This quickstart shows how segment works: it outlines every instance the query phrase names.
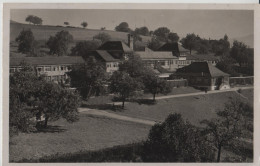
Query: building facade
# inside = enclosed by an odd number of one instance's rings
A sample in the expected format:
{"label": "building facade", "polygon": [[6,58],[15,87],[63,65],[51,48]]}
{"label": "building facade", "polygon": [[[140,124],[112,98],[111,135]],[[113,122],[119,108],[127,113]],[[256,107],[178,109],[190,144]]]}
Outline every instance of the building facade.
{"label": "building facade", "polygon": [[60,82],[65,83],[68,78],[67,72],[71,71],[71,67],[74,65],[84,64],[85,62],[82,57],[74,56],[64,56],[58,57],[47,56],[43,57],[32,57],[14,58],[10,58],[10,74],[11,74],[21,69],[21,64],[24,63],[29,65],[32,66],[38,77],[39,76],[44,76],[47,81]]}
{"label": "building facade", "polygon": [[188,85],[191,86],[202,89],[209,90],[217,90],[230,89],[229,80],[229,74],[225,73],[218,69],[210,63],[206,62],[194,62],[188,66],[178,69],[174,74],[175,78],[182,79],[180,78],[187,79],[188,81]]}

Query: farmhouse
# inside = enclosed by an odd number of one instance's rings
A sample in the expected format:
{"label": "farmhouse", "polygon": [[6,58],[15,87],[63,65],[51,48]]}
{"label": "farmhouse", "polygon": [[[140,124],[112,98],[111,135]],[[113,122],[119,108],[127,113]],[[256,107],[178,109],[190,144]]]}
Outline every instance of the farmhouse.
{"label": "farmhouse", "polygon": [[78,56],[66,56],[56,57],[47,56],[43,57],[32,57],[14,58],[10,57],[10,74],[14,73],[15,71],[19,71],[21,68],[21,64],[24,63],[32,66],[37,75],[38,76],[43,75],[47,81],[61,82],[65,82],[68,78],[67,72],[69,72],[71,67],[71,66],[75,65],[84,64],[85,62],[83,58]]}
{"label": "farmhouse", "polygon": [[89,56],[92,56],[96,58],[96,60],[97,60],[103,64],[106,70],[106,72],[111,73],[118,70],[119,69],[118,67],[120,63],[124,61],[129,59],[129,55],[130,56],[134,53],[133,46],[133,39],[131,35],[129,33],[128,35],[128,42],[126,45],[124,42],[120,41],[108,41],[106,42],[102,45],[95,51],[92,51]]}
{"label": "farmhouse", "polygon": [[145,63],[148,66],[154,66],[157,64],[159,64],[164,68],[170,71],[171,72],[175,71],[179,68],[186,66],[196,61],[198,61],[198,58],[188,54],[189,51],[183,48],[180,44],[176,43],[167,43],[162,46],[156,51],[152,51],[151,49],[147,48],[145,48],[145,51],[140,51],[136,52],[141,58]]}
{"label": "farmhouse", "polygon": [[114,73],[113,72],[118,70],[119,69],[119,65],[121,61],[120,59],[117,59],[112,56],[108,51],[102,50],[97,50],[92,52],[91,51],[90,56],[96,57],[94,58],[101,63],[105,67],[106,71],[106,72],[110,73]]}
{"label": "farmhouse", "polygon": [[188,80],[189,87],[190,86],[192,86],[209,90],[217,90],[228,89],[230,88],[229,83],[229,74],[225,73],[218,69],[210,63],[206,62],[194,62],[188,66],[178,69],[174,75],[177,78],[183,78]]}

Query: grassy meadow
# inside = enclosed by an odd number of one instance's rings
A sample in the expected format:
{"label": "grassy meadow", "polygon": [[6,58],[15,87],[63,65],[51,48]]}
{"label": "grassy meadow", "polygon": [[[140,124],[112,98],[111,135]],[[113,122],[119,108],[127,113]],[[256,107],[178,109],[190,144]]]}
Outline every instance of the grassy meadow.
{"label": "grassy meadow", "polygon": [[[136,144],[146,140],[151,126],[113,119],[84,114],[80,114],[80,121],[71,124],[61,119],[55,122],[51,122],[48,129],[35,133],[22,133],[10,139],[10,162],[24,161],[35,162],[57,162],[67,158],[68,162],[86,162],[115,161],[119,162],[136,160],[139,156],[125,157],[134,149],[138,148]],[[221,93],[193,96],[158,100],[156,104],[144,104],[132,102],[126,104],[124,110],[118,111],[114,111],[107,109],[106,111],[121,115],[143,119],[154,120],[159,122],[164,120],[170,113],[178,113],[182,114],[183,118],[189,120],[193,125],[200,126],[200,121],[204,119],[209,119],[217,116],[215,110],[223,108],[225,102],[232,98],[239,97],[239,94],[235,92],[224,92]],[[242,154],[248,158],[244,161],[252,161],[252,133],[249,133],[250,136],[246,142],[240,141],[241,145],[239,145],[240,150],[231,147],[223,149],[223,162],[226,157],[242,156]],[[101,105],[112,101],[113,96],[103,96],[101,97],[92,98],[86,103],[89,105]],[[248,97],[252,96],[252,89],[242,91],[243,95]],[[122,149],[122,154],[117,153],[115,149]],[[106,155],[104,154],[111,154],[110,157]],[[119,146],[114,149],[113,146]],[[241,99],[246,100],[243,96]]]}

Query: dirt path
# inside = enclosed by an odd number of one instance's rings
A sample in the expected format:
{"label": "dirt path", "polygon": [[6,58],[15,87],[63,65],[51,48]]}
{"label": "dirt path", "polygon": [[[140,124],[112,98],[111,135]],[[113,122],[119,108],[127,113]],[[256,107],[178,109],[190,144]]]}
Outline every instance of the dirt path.
{"label": "dirt path", "polygon": [[146,120],[142,119],[134,118],[120,115],[112,113],[110,113],[106,111],[94,109],[84,108],[78,108],[78,111],[81,113],[87,114],[89,115],[100,116],[116,119],[126,121],[137,123],[139,123],[152,126],[157,122],[154,121]]}
{"label": "dirt path", "polygon": [[[235,88],[224,90],[208,91],[207,93],[203,92],[199,92],[184,94],[173,95],[163,96],[156,97],[156,100],[165,99],[171,98],[182,97],[190,96],[203,95],[211,94],[220,93],[232,91],[237,91],[239,89],[253,89],[253,87],[242,87],[238,88]],[[151,98],[153,97],[149,98],[147,99],[153,99]]]}
{"label": "dirt path", "polygon": [[[253,89],[253,87],[238,87],[229,89],[225,90],[221,90],[209,91],[207,93],[203,92],[197,92],[193,93],[181,94],[172,95],[160,96],[156,97],[156,100],[167,99],[171,98],[184,97],[189,96],[204,95],[219,93],[227,92],[232,91],[238,92],[236,91],[239,89],[243,89],[241,90],[248,89]],[[121,105],[123,103],[121,102],[112,102],[110,103],[107,104]],[[150,98],[146,98],[149,99],[153,99],[151,96]],[[129,102],[125,102],[126,105]],[[247,99],[246,96],[245,98]],[[242,95],[241,93],[240,95]],[[242,97],[244,97],[243,95]]]}

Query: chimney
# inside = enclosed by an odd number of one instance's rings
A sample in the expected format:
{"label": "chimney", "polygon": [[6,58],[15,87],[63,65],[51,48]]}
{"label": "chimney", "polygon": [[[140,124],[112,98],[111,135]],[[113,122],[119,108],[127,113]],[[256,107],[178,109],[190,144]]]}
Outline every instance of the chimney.
{"label": "chimney", "polygon": [[128,35],[128,45],[130,49],[134,50],[134,49],[133,46],[134,48],[133,39],[133,35],[129,34]]}

